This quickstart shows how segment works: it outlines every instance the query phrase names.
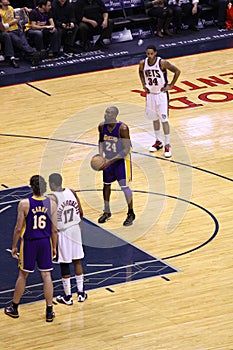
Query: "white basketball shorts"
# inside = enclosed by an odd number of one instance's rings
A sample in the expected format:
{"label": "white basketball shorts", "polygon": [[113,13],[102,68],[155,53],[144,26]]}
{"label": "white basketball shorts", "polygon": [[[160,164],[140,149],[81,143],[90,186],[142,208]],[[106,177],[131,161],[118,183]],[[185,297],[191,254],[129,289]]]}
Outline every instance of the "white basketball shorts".
{"label": "white basketball shorts", "polygon": [[81,259],[84,257],[84,253],[82,243],[82,239],[81,234],[80,225],[75,225],[63,231],[59,231],[58,234],[58,262],[71,263],[73,259],[74,260],[77,259]]}
{"label": "white basketball shorts", "polygon": [[160,119],[161,122],[167,122],[168,120],[168,93],[166,92],[162,92],[157,94],[150,93],[146,95],[146,103],[145,118],[151,120],[155,121],[159,119]]}

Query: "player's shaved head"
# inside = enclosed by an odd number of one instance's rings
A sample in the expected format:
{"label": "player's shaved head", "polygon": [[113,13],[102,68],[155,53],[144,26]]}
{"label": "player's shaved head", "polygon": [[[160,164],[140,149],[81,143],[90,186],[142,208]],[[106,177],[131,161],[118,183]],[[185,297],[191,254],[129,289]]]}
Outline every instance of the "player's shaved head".
{"label": "player's shaved head", "polygon": [[115,106],[111,106],[106,109],[112,112],[110,113],[115,116],[117,116],[119,113],[119,109]]}
{"label": "player's shaved head", "polygon": [[62,176],[58,173],[53,173],[49,175],[49,182],[50,184],[53,183],[57,186],[61,186],[62,184]]}
{"label": "player's shaved head", "polygon": [[148,45],[146,49],[146,51],[149,50],[153,50],[155,53],[157,51],[155,46],[153,45]]}
{"label": "player's shaved head", "polygon": [[116,119],[118,114],[119,114],[119,109],[115,106],[112,106],[108,107],[105,111],[105,113],[104,118],[106,123],[110,124],[112,123],[116,123]]}

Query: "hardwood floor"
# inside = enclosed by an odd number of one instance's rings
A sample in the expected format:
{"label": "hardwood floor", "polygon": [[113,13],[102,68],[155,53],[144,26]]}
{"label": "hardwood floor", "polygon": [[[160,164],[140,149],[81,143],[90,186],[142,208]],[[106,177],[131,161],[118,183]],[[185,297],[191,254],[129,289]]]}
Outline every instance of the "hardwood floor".
{"label": "hardwood floor", "polygon": [[2,349],[7,350],[15,346],[19,349],[74,349],[91,350],[97,347],[103,350],[142,350],[233,350],[232,324],[233,320],[232,251],[232,177],[233,96],[232,79],[233,49],[219,51],[173,59],[169,60],[181,69],[182,73],[176,87],[170,94],[170,120],[173,157],[169,160],[164,158],[162,150],[151,155],[147,150],[154,140],[152,125],[144,117],[144,98],[130,90],[141,89],[137,66],[133,66],[31,83],[39,91],[26,84],[1,88],[1,132],[0,136],[1,152],[1,183],[14,187],[27,184],[31,175],[39,173],[47,177],[50,172],[58,171],[63,174],[65,186],[73,188],[78,191],[86,217],[96,222],[103,209],[101,174],[91,170],[89,164],[91,156],[97,152],[97,125],[102,121],[105,108],[114,104],[120,108],[120,119],[129,125],[133,147],[133,184],[136,219],[133,226],[126,228],[121,226],[126,214],[125,200],[117,185],[113,185],[112,202],[112,218],[103,227],[151,254],[164,259],[181,271],[167,279],[155,278],[114,286],[112,293],[105,289],[90,291],[86,302],[82,304],[75,302],[73,306],[55,305],[56,318],[52,324],[44,323],[44,301],[20,306],[20,319],[14,320],[2,315],[0,319]]}

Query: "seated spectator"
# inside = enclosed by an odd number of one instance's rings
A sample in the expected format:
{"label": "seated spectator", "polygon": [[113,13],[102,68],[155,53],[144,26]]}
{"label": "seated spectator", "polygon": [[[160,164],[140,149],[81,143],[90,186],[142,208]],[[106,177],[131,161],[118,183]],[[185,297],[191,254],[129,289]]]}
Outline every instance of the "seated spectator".
{"label": "seated spectator", "polygon": [[163,36],[163,34],[165,34],[172,37],[172,33],[169,31],[169,27],[172,20],[173,12],[171,8],[167,6],[167,0],[152,0],[152,6],[153,7],[148,10],[148,15],[151,17],[156,18],[158,19],[157,26],[157,34],[161,39]]}
{"label": "seated spectator", "polygon": [[112,32],[114,23],[112,19],[109,19],[108,13],[104,3],[102,0],[78,0],[74,4],[76,19],[79,26],[79,36],[81,45],[85,50],[89,50],[90,40],[94,35],[100,35],[95,45],[101,48],[107,48],[107,46],[103,40],[106,39],[111,39]]}
{"label": "seated spectator", "polygon": [[26,59],[30,59],[33,66],[34,65],[38,65],[40,60],[40,56],[36,49],[31,47],[28,43],[23,31],[19,29],[18,22],[19,24],[19,18],[15,18],[14,11],[13,7],[10,4],[8,0],[2,0],[2,8],[0,8],[0,13],[4,27],[4,32],[1,33],[1,37],[4,43],[4,51],[6,58],[10,59],[10,63],[14,68],[18,68],[18,64],[15,60],[14,53],[14,48],[18,49],[18,50],[24,54]]}
{"label": "seated spectator", "polygon": [[217,24],[219,29],[224,29],[226,28],[225,24],[227,7],[229,2],[229,0],[208,0],[208,4],[214,7],[215,15],[217,19]]}
{"label": "seated spectator", "polygon": [[198,31],[197,27],[200,16],[201,11],[201,7],[199,4],[199,0],[169,0],[169,5],[172,7],[174,15],[174,20],[176,28],[178,32],[181,28],[182,21],[184,20],[185,24],[187,24],[190,30],[194,31]]}
{"label": "seated spectator", "polygon": [[43,52],[48,49],[50,58],[57,57],[59,53],[59,44],[58,33],[53,20],[51,12],[51,0],[40,0],[37,7],[29,12],[29,21],[25,29],[29,40],[31,41],[38,51]]}
{"label": "seated spectator", "polygon": [[52,16],[56,27],[58,31],[59,49],[60,50],[61,43],[64,43],[63,52],[69,53],[72,52],[76,52],[74,45],[77,37],[78,28],[74,14],[73,7],[68,0],[53,0],[52,5]]}
{"label": "seated spectator", "polygon": [[183,14],[182,7],[179,5],[181,5],[178,0],[168,0],[169,5],[172,9],[173,13],[173,17],[172,21],[173,21],[174,30],[177,34],[178,33],[180,32],[182,28]]}
{"label": "seated spectator", "polygon": [[5,31],[5,26],[3,22],[2,23],[2,18],[0,15],[0,43],[2,44],[2,48],[5,59],[10,63],[12,67],[17,68],[19,68],[19,66],[14,56],[14,50],[12,42],[10,35],[6,32]]}

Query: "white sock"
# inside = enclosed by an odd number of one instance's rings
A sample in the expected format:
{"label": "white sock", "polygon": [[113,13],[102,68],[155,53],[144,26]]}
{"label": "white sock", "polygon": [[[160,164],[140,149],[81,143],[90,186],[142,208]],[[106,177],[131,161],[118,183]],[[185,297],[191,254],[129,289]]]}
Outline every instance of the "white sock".
{"label": "white sock", "polygon": [[83,274],[79,275],[75,275],[77,287],[77,291],[79,292],[83,292],[83,286],[84,278]]}
{"label": "white sock", "polygon": [[162,141],[161,135],[160,134],[160,130],[154,130],[156,141],[159,140],[157,141]]}
{"label": "white sock", "polygon": [[66,296],[71,295],[71,283],[70,278],[62,278],[62,281],[64,292]]}
{"label": "white sock", "polygon": [[170,134],[166,134],[168,135],[165,135],[165,145],[171,144],[170,143]]}

